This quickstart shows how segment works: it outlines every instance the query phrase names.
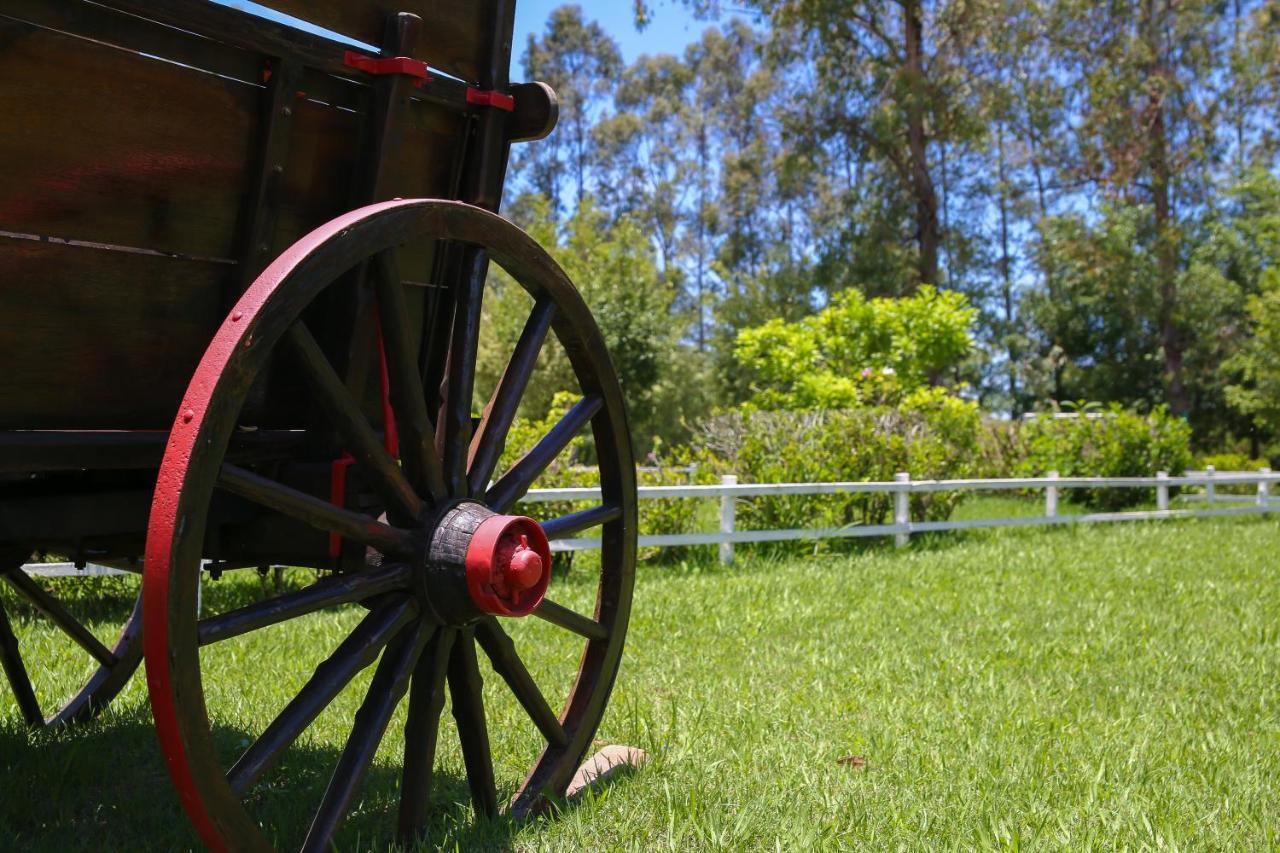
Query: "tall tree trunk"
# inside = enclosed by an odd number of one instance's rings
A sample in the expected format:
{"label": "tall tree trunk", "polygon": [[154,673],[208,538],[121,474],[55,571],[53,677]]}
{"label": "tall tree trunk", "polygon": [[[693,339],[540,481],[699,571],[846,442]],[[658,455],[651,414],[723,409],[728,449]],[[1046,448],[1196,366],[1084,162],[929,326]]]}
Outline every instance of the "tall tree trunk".
{"label": "tall tree trunk", "polygon": [[1165,101],[1171,71],[1167,66],[1157,6],[1158,0],[1144,0],[1145,35],[1152,60],[1148,73],[1151,79],[1163,81],[1163,85],[1155,87],[1148,107],[1150,111],[1149,152],[1155,228],[1159,308],[1159,332],[1163,355],[1166,396],[1170,411],[1177,415],[1186,415],[1191,409],[1183,374],[1183,342],[1176,316],[1178,299],[1177,286],[1177,252],[1172,205],[1172,177],[1169,159]]}
{"label": "tall tree trunk", "polygon": [[1014,310],[1012,292],[1012,266],[1009,243],[1008,212],[1008,186],[1004,140],[1005,130],[1003,121],[997,127],[997,145],[999,190],[998,195],[1001,254],[1000,267],[1002,282],[1002,296],[1004,315],[1005,347],[1008,364],[1007,369],[1008,391],[1010,403],[1010,413],[1016,419],[1020,413],[1017,377],[1017,364],[1019,356],[1014,341]]}
{"label": "tall tree trunk", "polygon": [[699,195],[697,215],[696,303],[697,321],[697,345],[700,352],[705,350],[706,345],[705,322],[705,276],[707,261],[707,229],[706,225],[708,188],[707,175],[709,167],[709,160],[707,127],[705,119],[699,124],[698,145],[698,173]]}
{"label": "tall tree trunk", "polygon": [[946,264],[948,286],[955,289],[962,289],[964,271],[952,250],[950,224],[950,200],[949,147],[944,140],[938,144],[941,185],[940,203],[941,211],[941,224],[939,272],[942,264]]}
{"label": "tall tree trunk", "polygon": [[[1231,106],[1236,139],[1235,161],[1237,175],[1243,175],[1245,163],[1245,99],[1242,92],[1243,82],[1239,79],[1232,79],[1231,84]],[[1242,22],[1243,12],[1240,0],[1233,0],[1233,33],[1232,58],[1233,62],[1243,59]]]}
{"label": "tall tree trunk", "polygon": [[576,209],[580,209],[585,198],[585,171],[586,149],[586,136],[585,119],[580,119],[575,126],[575,160],[577,188],[576,199]]}
{"label": "tall tree trunk", "polygon": [[[1037,202],[1040,227],[1044,226],[1048,220],[1047,192],[1039,134],[1034,128],[1030,128],[1029,138],[1032,150],[1031,163],[1036,184]],[[1046,252],[1043,256],[1042,265],[1046,291],[1051,302],[1056,305],[1057,295],[1054,260],[1051,253]],[[1051,352],[1052,397],[1053,401],[1061,401],[1063,396],[1062,379],[1063,370],[1058,360],[1056,352]],[[1061,340],[1055,337],[1052,343],[1054,350],[1061,351]]]}
{"label": "tall tree trunk", "polygon": [[922,284],[936,285],[938,281],[938,257],[941,234],[937,192],[929,171],[928,154],[928,140],[925,127],[927,104],[926,84],[923,61],[924,53],[923,12],[920,0],[906,0],[902,4],[905,39],[905,64],[906,100],[905,107],[910,165],[911,188],[915,198],[917,239],[919,255],[918,266],[918,278]]}

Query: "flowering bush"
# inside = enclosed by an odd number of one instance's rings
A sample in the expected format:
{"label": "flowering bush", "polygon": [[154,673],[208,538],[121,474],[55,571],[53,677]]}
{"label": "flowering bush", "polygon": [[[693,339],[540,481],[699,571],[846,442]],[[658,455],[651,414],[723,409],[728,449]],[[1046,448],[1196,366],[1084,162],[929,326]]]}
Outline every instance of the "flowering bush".
{"label": "flowering bush", "polygon": [[975,313],[962,294],[923,287],[914,296],[897,299],[880,298],[868,300],[856,289],[839,293],[825,310],[792,324],[778,319],[739,333],[734,350],[735,359],[748,378],[753,394],[750,403],[754,408],[768,410],[850,409],[863,405],[898,405],[912,392],[934,384],[963,360],[973,347],[970,331]]}

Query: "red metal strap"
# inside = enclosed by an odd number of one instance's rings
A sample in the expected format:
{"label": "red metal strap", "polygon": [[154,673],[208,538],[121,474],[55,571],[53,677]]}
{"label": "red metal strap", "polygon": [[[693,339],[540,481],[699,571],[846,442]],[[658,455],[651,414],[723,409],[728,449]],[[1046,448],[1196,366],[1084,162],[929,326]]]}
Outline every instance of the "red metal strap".
{"label": "red metal strap", "polygon": [[511,95],[489,90],[483,90],[470,87],[466,90],[466,99],[469,104],[483,106],[488,106],[512,113],[515,107],[515,100]]}
{"label": "red metal strap", "polygon": [[390,381],[385,346],[380,318],[377,322],[377,338],[379,357],[381,388],[381,399],[384,428],[384,443],[387,451],[394,458],[399,458],[399,445],[397,425],[394,410],[391,403]]}
{"label": "red metal strap", "polygon": [[375,75],[399,74],[416,78],[413,86],[421,86],[430,79],[430,69],[426,62],[404,56],[377,58],[347,50],[344,54],[344,65]]}
{"label": "red metal strap", "polygon": [[[342,457],[332,462],[331,467],[330,500],[331,504],[337,507],[345,507],[346,499],[346,483],[348,470],[355,461],[353,457],[344,453]],[[339,534],[331,532],[329,536],[329,556],[336,561],[342,553],[342,538]]]}

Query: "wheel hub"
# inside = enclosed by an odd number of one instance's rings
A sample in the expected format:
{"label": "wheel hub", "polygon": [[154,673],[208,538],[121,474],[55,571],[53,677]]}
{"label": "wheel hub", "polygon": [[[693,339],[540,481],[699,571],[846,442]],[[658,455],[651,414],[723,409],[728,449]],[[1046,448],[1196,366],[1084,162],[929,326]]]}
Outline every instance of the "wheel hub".
{"label": "wheel hub", "polygon": [[423,592],[427,603],[444,622],[458,624],[485,614],[514,617],[528,616],[541,603],[550,579],[551,555],[547,537],[537,522],[527,517],[497,514],[477,502],[464,501],[448,509],[439,519],[430,535],[423,573]]}

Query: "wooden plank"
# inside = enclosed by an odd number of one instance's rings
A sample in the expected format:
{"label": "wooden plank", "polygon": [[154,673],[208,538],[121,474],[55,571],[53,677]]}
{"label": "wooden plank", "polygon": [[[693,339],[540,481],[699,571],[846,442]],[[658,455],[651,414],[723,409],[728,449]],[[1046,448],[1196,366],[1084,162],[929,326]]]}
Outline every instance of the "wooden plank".
{"label": "wooden plank", "polygon": [[[424,54],[418,57],[432,66],[469,82],[478,82],[487,63],[494,32],[497,25],[493,0],[329,0],[262,0],[262,4],[299,19],[374,46],[382,46],[388,20],[400,12],[410,12],[423,18]],[[505,33],[505,38],[510,41],[511,33]]]}
{"label": "wooden plank", "polygon": [[5,271],[0,293],[0,417],[0,429],[168,429],[196,364],[222,318],[223,293],[236,269],[233,265],[185,260],[136,253],[0,238],[0,269]]}
{"label": "wooden plank", "polygon": [[353,207],[354,181],[357,170],[357,156],[364,114],[337,108],[300,98],[293,107],[294,129],[279,186],[279,212],[272,257],[316,227]]}
{"label": "wooden plank", "polygon": [[0,17],[0,114],[5,116],[6,130],[0,137],[0,230],[80,239],[203,257],[235,258],[236,225],[246,180],[261,88]]}

